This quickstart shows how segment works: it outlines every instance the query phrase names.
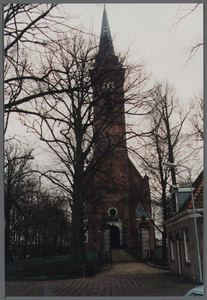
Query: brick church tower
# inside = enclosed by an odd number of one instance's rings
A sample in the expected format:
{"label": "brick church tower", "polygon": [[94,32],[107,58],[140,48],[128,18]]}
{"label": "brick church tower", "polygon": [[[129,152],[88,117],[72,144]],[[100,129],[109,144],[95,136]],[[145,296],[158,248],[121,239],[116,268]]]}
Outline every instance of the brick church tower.
{"label": "brick church tower", "polygon": [[154,231],[152,223],[150,220],[151,214],[151,202],[148,176],[142,177],[137,170],[131,161],[128,156],[126,144],[125,116],[124,109],[124,79],[125,70],[115,54],[105,7],[104,8],[99,48],[94,67],[91,71],[91,78],[94,96],[94,131],[97,135],[95,141],[93,162],[103,160],[101,166],[95,175],[89,189],[91,193],[90,199],[84,209],[85,224],[87,224],[85,238],[85,250],[100,250],[103,245],[107,241],[103,237],[102,232],[104,228],[108,230],[109,234],[107,242],[111,248],[125,247],[134,248],[141,247],[140,236],[140,226],[142,215],[146,217],[147,225],[149,229],[149,234],[148,249],[154,249]]}

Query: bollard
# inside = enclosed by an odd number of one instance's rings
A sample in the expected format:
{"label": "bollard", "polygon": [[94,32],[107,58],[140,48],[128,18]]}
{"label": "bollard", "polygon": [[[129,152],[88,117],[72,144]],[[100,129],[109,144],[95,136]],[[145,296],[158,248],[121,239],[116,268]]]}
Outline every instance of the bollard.
{"label": "bollard", "polygon": [[98,274],[97,273],[97,266],[94,262],[93,266],[94,264],[94,275]]}
{"label": "bollard", "polygon": [[45,284],[44,287],[44,296],[53,296],[53,285],[51,284]]}
{"label": "bollard", "polygon": [[21,268],[18,268],[18,279],[21,279]]}
{"label": "bollard", "polygon": [[106,258],[105,256],[106,263],[106,267],[108,267],[108,251],[105,252]]}
{"label": "bollard", "polygon": [[85,266],[82,266],[82,278],[85,278]]}
{"label": "bollard", "polygon": [[56,269],[57,268],[53,267],[53,270],[52,273],[54,279],[56,275]]}

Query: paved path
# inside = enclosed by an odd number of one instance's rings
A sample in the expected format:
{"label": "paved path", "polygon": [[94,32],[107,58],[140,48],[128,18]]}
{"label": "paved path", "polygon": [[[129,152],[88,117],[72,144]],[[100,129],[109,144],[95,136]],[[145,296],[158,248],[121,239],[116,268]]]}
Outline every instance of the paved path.
{"label": "paved path", "polygon": [[128,253],[127,253],[122,249],[113,249],[112,252],[112,261],[113,263],[122,262],[137,262],[135,258]]}
{"label": "paved path", "polygon": [[98,277],[114,275],[139,274],[167,274],[170,272],[167,270],[160,269],[153,267],[152,267],[144,263],[140,263],[136,262],[137,263],[129,262],[127,263],[116,263],[111,265],[111,267],[103,271],[95,276],[96,277]]}
{"label": "paved path", "polygon": [[56,296],[129,296],[182,296],[190,289],[195,286],[185,282],[176,277],[171,275],[169,271],[157,269],[142,263],[123,263],[121,264],[114,264],[108,269],[92,277],[86,278],[44,281],[22,281],[6,282],[6,296],[44,296],[44,285],[48,283],[53,284],[53,295]]}

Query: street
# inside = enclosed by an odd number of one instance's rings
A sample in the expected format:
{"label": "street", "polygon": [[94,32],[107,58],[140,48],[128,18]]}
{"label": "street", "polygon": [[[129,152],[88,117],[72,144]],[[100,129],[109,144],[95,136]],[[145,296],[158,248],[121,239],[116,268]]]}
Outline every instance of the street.
{"label": "street", "polygon": [[44,296],[44,285],[50,283],[53,287],[53,296],[130,296],[182,296],[190,289],[196,286],[196,285],[188,283],[177,277],[172,275],[168,271],[154,268],[143,263],[122,263],[112,265],[111,267],[90,278],[68,279],[61,280],[41,281],[10,281],[6,282],[6,296]]}

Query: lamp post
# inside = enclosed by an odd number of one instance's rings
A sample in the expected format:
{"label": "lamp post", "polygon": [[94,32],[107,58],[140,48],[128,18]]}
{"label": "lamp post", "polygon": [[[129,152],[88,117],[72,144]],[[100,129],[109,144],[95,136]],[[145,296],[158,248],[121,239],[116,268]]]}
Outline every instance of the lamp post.
{"label": "lamp post", "polygon": [[199,246],[198,235],[196,219],[195,209],[195,205],[194,201],[193,192],[191,176],[191,172],[189,168],[187,166],[174,163],[164,163],[162,164],[171,167],[176,167],[178,166],[183,167],[187,169],[189,173],[190,182],[191,194],[193,208],[194,222],[195,231],[196,239],[197,251],[198,265],[199,269],[200,283],[203,283],[202,273],[201,264],[200,253]]}

